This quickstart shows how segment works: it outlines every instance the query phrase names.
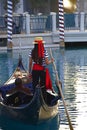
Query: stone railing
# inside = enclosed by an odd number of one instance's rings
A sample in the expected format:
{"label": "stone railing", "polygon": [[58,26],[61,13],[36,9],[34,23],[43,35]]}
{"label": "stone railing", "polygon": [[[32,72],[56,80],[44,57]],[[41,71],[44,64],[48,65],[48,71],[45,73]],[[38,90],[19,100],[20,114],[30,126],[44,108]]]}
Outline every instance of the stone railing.
{"label": "stone railing", "polygon": [[[13,20],[16,24],[15,30],[13,30],[13,34],[21,34],[25,33],[23,34],[39,33],[46,33],[53,32],[53,33],[58,31],[59,29],[59,25],[58,14],[54,13],[56,12],[51,12],[50,15],[29,15],[28,13],[20,14],[22,15],[13,16]],[[67,14],[64,14],[64,27],[65,31],[86,31],[87,29],[87,14],[86,14],[83,12],[79,13]],[[0,19],[0,34],[7,34],[7,29],[6,18],[3,16],[1,16]]]}

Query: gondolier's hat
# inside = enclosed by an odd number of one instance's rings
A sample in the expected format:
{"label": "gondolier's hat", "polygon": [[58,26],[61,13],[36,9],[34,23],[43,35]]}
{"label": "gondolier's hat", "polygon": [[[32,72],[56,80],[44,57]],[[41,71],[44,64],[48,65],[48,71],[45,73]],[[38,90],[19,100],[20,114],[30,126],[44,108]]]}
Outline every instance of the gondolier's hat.
{"label": "gondolier's hat", "polygon": [[41,42],[42,43],[44,44],[45,42],[42,37],[35,37],[33,44],[37,44]]}
{"label": "gondolier's hat", "polygon": [[45,43],[45,42],[42,37],[35,37],[33,44],[36,45],[38,45],[38,54],[39,58],[43,58],[44,56],[44,47],[43,43]]}

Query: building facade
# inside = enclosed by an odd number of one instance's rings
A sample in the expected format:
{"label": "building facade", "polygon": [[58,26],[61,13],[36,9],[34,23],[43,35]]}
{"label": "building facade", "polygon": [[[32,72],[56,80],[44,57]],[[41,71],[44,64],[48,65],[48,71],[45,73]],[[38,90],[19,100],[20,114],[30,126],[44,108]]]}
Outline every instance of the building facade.
{"label": "building facade", "polygon": [[[26,0],[20,0],[20,1],[16,6],[15,12],[13,13],[19,13],[20,14],[26,11],[24,10],[26,6],[26,4],[25,6]],[[3,2],[5,0],[0,0],[0,16],[5,15],[3,14],[7,13],[6,9],[5,11],[3,7],[4,7]],[[27,1],[28,1],[29,0],[27,0]]]}
{"label": "building facade", "polygon": [[[29,14],[33,14],[34,13],[34,11],[32,11],[32,6],[30,2],[30,0],[20,0],[20,2],[16,5],[16,8],[14,13],[18,13],[18,14],[21,14],[25,12],[28,12]],[[87,12],[87,0],[77,0],[77,12],[85,12],[86,13]],[[8,11],[4,10],[4,8],[3,8],[3,2],[4,0],[0,0],[0,16],[4,15]],[[49,5],[49,12],[52,12],[53,10],[51,9],[52,8],[51,5]],[[49,1],[51,0],[48,0],[48,2],[47,2],[48,5],[50,3]],[[54,3],[54,6],[57,6],[57,4]],[[46,10],[46,9],[43,9]],[[56,9],[56,10],[58,10]],[[55,10],[54,11],[55,12]],[[52,4],[53,4],[53,3]],[[57,8],[57,7],[56,7]],[[40,13],[41,13],[41,12]]]}

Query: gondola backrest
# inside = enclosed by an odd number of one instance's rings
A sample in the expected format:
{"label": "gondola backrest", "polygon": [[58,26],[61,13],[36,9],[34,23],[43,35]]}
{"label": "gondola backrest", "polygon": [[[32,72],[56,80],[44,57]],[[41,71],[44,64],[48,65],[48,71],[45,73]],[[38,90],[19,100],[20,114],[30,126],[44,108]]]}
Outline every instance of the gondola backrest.
{"label": "gondola backrest", "polygon": [[[15,87],[15,84],[13,83],[14,84],[4,85],[0,87],[0,91],[2,94],[3,99],[4,98],[7,92],[11,89]],[[25,87],[28,87],[31,91],[32,92],[33,92],[32,83],[27,83],[29,84],[24,84]]]}
{"label": "gondola backrest", "polygon": [[0,91],[2,94],[3,99],[8,91],[9,90],[15,87],[15,84],[13,83],[14,84],[4,85],[0,87]]}

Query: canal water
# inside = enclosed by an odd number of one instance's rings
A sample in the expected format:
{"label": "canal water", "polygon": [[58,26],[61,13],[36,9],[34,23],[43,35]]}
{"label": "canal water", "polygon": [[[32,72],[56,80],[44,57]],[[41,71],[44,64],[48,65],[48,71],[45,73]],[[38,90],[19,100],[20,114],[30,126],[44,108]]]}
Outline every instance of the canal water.
{"label": "canal water", "polygon": [[[69,49],[71,48],[67,49],[52,48],[53,57],[55,58],[55,63],[57,67],[59,77],[62,83],[62,91],[64,96],[64,100],[66,104],[66,108],[67,108],[70,119],[71,122],[74,129],[75,130],[81,130],[84,128],[87,130],[87,86],[87,48],[81,48],[77,49],[75,48]],[[54,119],[42,124],[36,125],[35,126],[33,125],[24,124],[20,122],[15,121],[6,117],[1,117],[0,115],[0,130],[14,130],[18,129],[25,130],[35,130],[33,129],[40,130],[69,130],[69,124],[67,118],[62,100],[60,100],[59,109],[59,113]],[[14,70],[17,65],[18,61],[19,53],[22,55],[23,63],[26,69],[28,69],[28,57],[29,51],[28,49],[26,50],[13,50],[13,52],[1,51],[0,54],[0,86],[10,77]],[[49,69],[51,74],[52,81],[54,85],[54,89],[56,90],[55,83],[55,75],[54,70],[52,65],[49,65]],[[49,54],[50,56],[49,48],[47,48]]]}

